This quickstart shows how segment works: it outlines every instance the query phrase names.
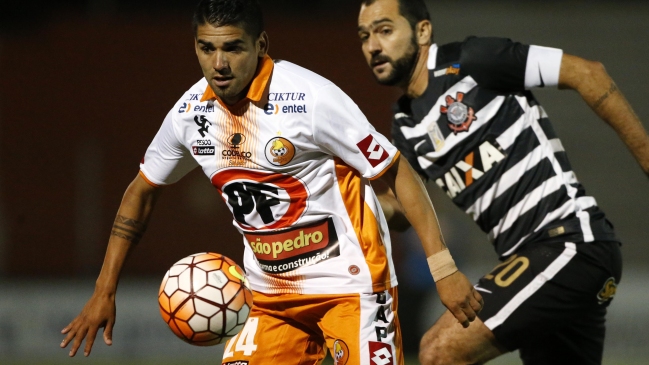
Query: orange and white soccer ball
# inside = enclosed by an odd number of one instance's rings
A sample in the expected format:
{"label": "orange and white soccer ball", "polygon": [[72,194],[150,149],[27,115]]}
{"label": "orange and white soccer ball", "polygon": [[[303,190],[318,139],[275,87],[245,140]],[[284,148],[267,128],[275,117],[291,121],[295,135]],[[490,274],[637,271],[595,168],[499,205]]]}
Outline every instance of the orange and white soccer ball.
{"label": "orange and white soccer ball", "polygon": [[252,304],[252,295],[243,271],[233,260],[216,253],[199,253],[187,257],[175,263],[166,274],[161,285],[158,298],[161,315],[172,331],[181,339],[193,345],[208,346],[219,344],[238,334],[247,320]]}

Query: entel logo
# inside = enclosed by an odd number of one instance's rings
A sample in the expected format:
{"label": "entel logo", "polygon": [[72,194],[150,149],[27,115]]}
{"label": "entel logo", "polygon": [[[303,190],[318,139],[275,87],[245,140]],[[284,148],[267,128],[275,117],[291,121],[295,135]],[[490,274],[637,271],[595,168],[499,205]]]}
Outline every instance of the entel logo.
{"label": "entel logo", "polygon": [[191,109],[191,103],[183,103],[180,108],[179,107],[178,113],[186,113],[190,111]]}
{"label": "entel logo", "polygon": [[280,111],[285,114],[304,114],[308,113],[305,105],[286,105],[281,107],[277,104],[274,105],[269,103],[264,106],[264,110],[265,114],[269,115],[278,114]]}
{"label": "entel logo", "polygon": [[[213,105],[207,104],[209,105],[202,105],[204,106],[199,105],[194,107],[193,110],[194,112],[209,113],[214,112],[214,105],[212,104]],[[188,113],[192,111],[192,107],[191,103],[183,103],[180,107],[178,111],[178,113]]]}

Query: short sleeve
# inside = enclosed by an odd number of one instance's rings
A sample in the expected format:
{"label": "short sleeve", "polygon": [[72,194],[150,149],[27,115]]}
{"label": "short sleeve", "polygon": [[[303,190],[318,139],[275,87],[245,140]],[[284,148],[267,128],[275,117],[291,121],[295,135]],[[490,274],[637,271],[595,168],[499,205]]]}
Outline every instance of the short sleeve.
{"label": "short sleeve", "polygon": [[524,91],[526,64],[529,46],[503,38],[486,38],[471,37],[466,39],[462,46],[460,60],[461,73],[472,77],[480,86],[491,89],[505,91]]}
{"label": "short sleeve", "polygon": [[386,137],[376,131],[355,103],[339,88],[332,84],[320,89],[315,104],[313,119],[313,129],[314,141],[323,151],[341,159],[350,166],[361,173],[363,177],[370,179],[377,178],[395,162],[399,152]]}
{"label": "short sleeve", "polygon": [[141,172],[150,183],[161,186],[175,183],[192,170],[198,166],[198,164],[181,142],[177,136],[174,125],[172,111],[165,118],[161,127],[148,148],[140,165]]}
{"label": "short sleeve", "polygon": [[469,37],[462,43],[460,61],[461,73],[472,77],[481,87],[502,91],[521,91],[534,87],[554,86],[558,85],[560,64],[563,52],[559,49],[527,45],[504,38],[487,38]]}

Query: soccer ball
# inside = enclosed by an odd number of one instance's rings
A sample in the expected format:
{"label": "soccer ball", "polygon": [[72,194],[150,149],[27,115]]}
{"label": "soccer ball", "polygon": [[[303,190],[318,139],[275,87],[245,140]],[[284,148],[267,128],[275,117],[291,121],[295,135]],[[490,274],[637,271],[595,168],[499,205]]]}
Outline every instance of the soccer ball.
{"label": "soccer ball", "polygon": [[252,294],[242,269],[231,259],[216,253],[199,253],[187,257],[175,263],[166,274],[160,287],[158,298],[161,316],[176,336],[193,345],[208,346],[219,344],[238,334],[247,320],[252,304]]}

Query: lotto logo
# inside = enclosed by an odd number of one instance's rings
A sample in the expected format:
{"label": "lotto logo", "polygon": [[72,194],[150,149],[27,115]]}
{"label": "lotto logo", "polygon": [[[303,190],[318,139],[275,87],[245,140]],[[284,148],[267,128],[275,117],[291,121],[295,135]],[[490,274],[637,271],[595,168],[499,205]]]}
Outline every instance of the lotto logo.
{"label": "lotto logo", "polygon": [[370,341],[369,344],[370,357],[372,365],[394,365],[393,359],[391,345],[386,343],[376,342]]}
{"label": "lotto logo", "polygon": [[372,135],[368,135],[367,137],[357,144],[360,150],[370,163],[374,167],[385,161],[389,155],[385,149],[380,145]]}
{"label": "lotto logo", "polygon": [[215,147],[206,147],[192,146],[192,150],[194,155],[199,156],[211,155],[215,155]]}

